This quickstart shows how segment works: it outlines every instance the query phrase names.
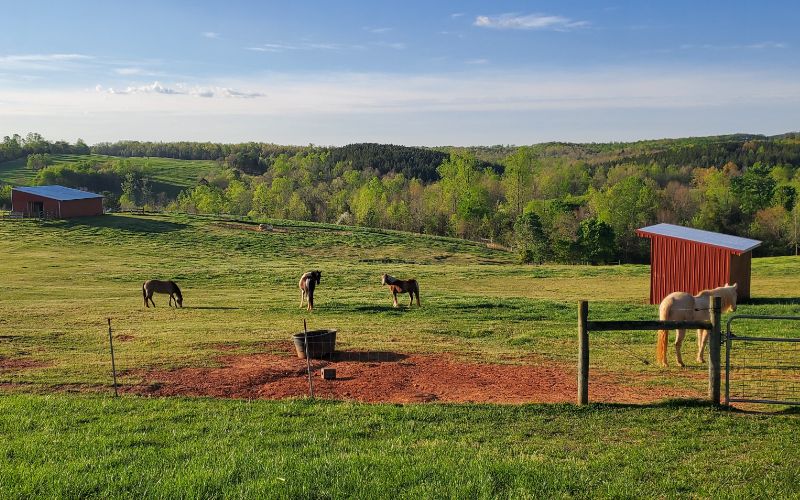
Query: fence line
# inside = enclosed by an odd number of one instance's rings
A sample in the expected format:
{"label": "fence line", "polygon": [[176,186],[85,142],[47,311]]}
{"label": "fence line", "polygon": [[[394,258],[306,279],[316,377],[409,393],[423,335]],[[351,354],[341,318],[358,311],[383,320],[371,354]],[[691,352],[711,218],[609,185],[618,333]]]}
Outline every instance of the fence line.
{"label": "fence line", "polygon": [[589,307],[588,301],[580,301],[578,311],[578,404],[584,405],[588,404],[589,370],[589,331],[614,331],[621,330],[644,331],[698,328],[709,331],[709,400],[716,405],[720,405],[721,387],[721,301],[721,297],[714,297],[714,302],[710,312],[709,322],[694,321],[628,320],[606,321],[589,321],[588,317]]}

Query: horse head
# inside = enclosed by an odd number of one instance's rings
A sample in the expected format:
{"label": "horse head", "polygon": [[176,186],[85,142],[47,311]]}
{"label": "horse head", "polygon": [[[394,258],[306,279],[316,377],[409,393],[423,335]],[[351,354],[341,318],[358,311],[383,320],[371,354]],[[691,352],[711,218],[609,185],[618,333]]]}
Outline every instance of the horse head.
{"label": "horse head", "polygon": [[389,284],[389,280],[391,277],[387,274],[383,273],[381,277],[381,284],[383,285],[387,285]]}
{"label": "horse head", "polygon": [[723,301],[722,307],[724,312],[735,312],[737,308],[737,297],[738,299],[737,289],[738,283],[734,283],[733,285],[727,285],[723,287],[721,291],[722,303]]}
{"label": "horse head", "polygon": [[320,284],[321,276],[321,271],[319,270],[317,270],[312,273],[314,281],[315,281],[318,286]]}

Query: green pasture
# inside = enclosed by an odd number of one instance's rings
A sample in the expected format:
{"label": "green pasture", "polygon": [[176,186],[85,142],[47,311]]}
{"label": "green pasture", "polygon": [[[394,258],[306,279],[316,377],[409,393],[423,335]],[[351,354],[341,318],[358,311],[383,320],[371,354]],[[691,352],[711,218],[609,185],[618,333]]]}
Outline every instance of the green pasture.
{"label": "green pasture", "polygon": [[[258,401],[110,396],[106,318],[112,318],[115,334],[134,337],[115,346],[122,384],[136,383],[146,369],[216,365],[221,343],[237,354],[281,349],[306,318],[311,328],[338,328],[340,348],[405,353],[447,353],[465,360],[492,363],[557,363],[573,368],[576,358],[576,302],[588,298],[591,319],[652,319],[657,308],[646,303],[649,279],[647,266],[525,266],[514,263],[513,255],[460,240],[354,228],[275,221],[274,232],[255,232],[244,226],[201,217],[121,214],[64,221],[0,221],[0,273],[4,284],[0,310],[0,360],[24,360],[27,368],[0,371],[0,496],[7,498],[54,497],[262,498],[431,497],[797,497],[800,459],[794,444],[800,436],[795,412],[778,408],[774,414],[718,410],[693,401],[663,402],[643,406],[603,405],[364,404],[308,400]],[[612,333],[592,336],[592,369],[630,377],[631,385],[691,386],[702,394],[706,367],[694,363],[692,333],[684,350],[687,369],[653,367],[654,333]],[[753,301],[738,308],[740,313],[799,315],[797,258],[756,259],[753,264]],[[423,308],[394,308],[379,278],[383,272],[419,279]],[[156,309],[143,307],[140,284],[147,278],[176,279],[184,289],[184,309],[169,309],[165,296],[156,296]],[[297,280],[302,272],[319,267],[323,272],[314,313],[298,309]],[[776,326],[757,323],[747,327],[754,335],[776,334]]]}
{"label": "green pasture", "polygon": [[[155,192],[165,192],[172,197],[176,196],[181,190],[195,186],[200,178],[219,172],[221,169],[215,161],[207,160],[185,160],[166,158],[154,158],[132,157],[123,159],[129,161],[132,165],[140,167],[147,167],[152,174]],[[0,162],[0,182],[5,182],[16,186],[32,184],[36,172],[26,167],[27,158],[21,158],[16,160],[5,162]],[[70,164],[88,160],[104,161],[122,159],[118,157],[102,155],[80,155],[58,154],[50,156],[55,164]]]}
{"label": "green pasture", "polygon": [[[658,309],[648,304],[648,266],[527,266],[515,264],[511,254],[460,240],[354,228],[285,223],[273,232],[258,232],[211,219],[182,216],[107,215],[102,217],[59,221],[8,221],[0,224],[0,270],[5,286],[0,308],[0,357],[28,359],[39,367],[0,374],[1,378],[22,387],[99,386],[109,384],[106,318],[112,318],[115,334],[133,336],[133,340],[117,346],[118,364],[123,371],[123,383],[137,382],[132,372],[143,369],[214,365],[222,343],[244,352],[261,352],[301,330],[305,318],[311,328],[337,328],[342,348],[410,353],[450,353],[467,360],[495,363],[534,363],[541,359],[572,365],[576,358],[576,301],[589,299],[591,319],[653,319]],[[686,371],[704,371],[706,366],[694,364],[692,332],[683,351],[690,365],[685,371],[672,366],[667,372],[640,360],[652,360],[655,333],[620,332],[597,335],[592,342],[592,366],[598,369],[652,375],[654,384],[687,384]],[[797,287],[797,258],[756,259],[753,265],[753,303],[740,306],[739,313],[800,315]],[[155,296],[157,308],[144,308],[140,285],[148,278],[174,279],[183,287],[184,309],[170,309],[165,296]],[[381,273],[419,279],[423,308],[408,308],[406,296],[394,310],[387,290],[379,284]],[[313,314],[299,308],[297,281],[304,271],[319,268],[323,273]],[[772,326],[757,324],[747,326],[757,333]]]}

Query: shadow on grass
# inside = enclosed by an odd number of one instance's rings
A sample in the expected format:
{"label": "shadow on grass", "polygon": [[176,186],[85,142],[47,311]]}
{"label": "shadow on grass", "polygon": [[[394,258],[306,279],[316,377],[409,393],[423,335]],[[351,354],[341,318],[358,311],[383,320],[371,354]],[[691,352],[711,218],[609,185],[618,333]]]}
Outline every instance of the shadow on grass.
{"label": "shadow on grass", "polygon": [[644,408],[663,409],[672,409],[677,410],[691,408],[705,408],[714,409],[731,414],[750,415],[800,415],[800,406],[791,406],[779,409],[771,409],[775,407],[773,405],[770,409],[767,405],[761,405],[764,409],[740,408],[732,406],[716,406],[706,399],[688,398],[684,399],[674,398],[651,403],[644,403],[640,404],[632,403],[596,403],[591,406],[597,408],[620,409],[640,409]]}
{"label": "shadow on grass", "polygon": [[396,362],[401,361],[407,358],[407,355],[389,351],[336,351],[333,355],[331,361],[342,362],[346,361],[357,362],[379,363],[384,362]]}
{"label": "shadow on grass", "polygon": [[242,308],[237,307],[223,306],[185,306],[184,309],[203,310],[239,310]]}
{"label": "shadow on grass", "polygon": [[134,217],[126,217],[105,215],[103,216],[74,218],[60,221],[63,227],[70,228],[90,227],[114,229],[132,233],[164,233],[181,230],[188,226],[182,223],[151,219]]}
{"label": "shadow on grass", "polygon": [[800,298],[796,297],[759,297],[755,298],[751,298],[743,302],[744,304],[751,305],[800,305]]}
{"label": "shadow on grass", "polygon": [[394,312],[400,312],[409,308],[406,304],[402,304],[396,308],[391,305],[375,305],[367,304],[365,305],[356,305],[349,309],[356,312],[367,313]]}

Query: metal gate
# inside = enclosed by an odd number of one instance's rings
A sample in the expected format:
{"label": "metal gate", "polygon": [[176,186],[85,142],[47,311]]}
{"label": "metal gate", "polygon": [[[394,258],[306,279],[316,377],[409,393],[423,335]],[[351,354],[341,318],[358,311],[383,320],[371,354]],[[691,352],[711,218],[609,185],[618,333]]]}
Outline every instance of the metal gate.
{"label": "metal gate", "polygon": [[[736,402],[774,404],[800,405],[800,316],[733,315],[728,321],[724,340],[726,345],[725,356],[725,404]],[[732,330],[732,324],[740,320],[781,321],[797,322],[792,331],[795,335],[777,336],[739,335]]]}

